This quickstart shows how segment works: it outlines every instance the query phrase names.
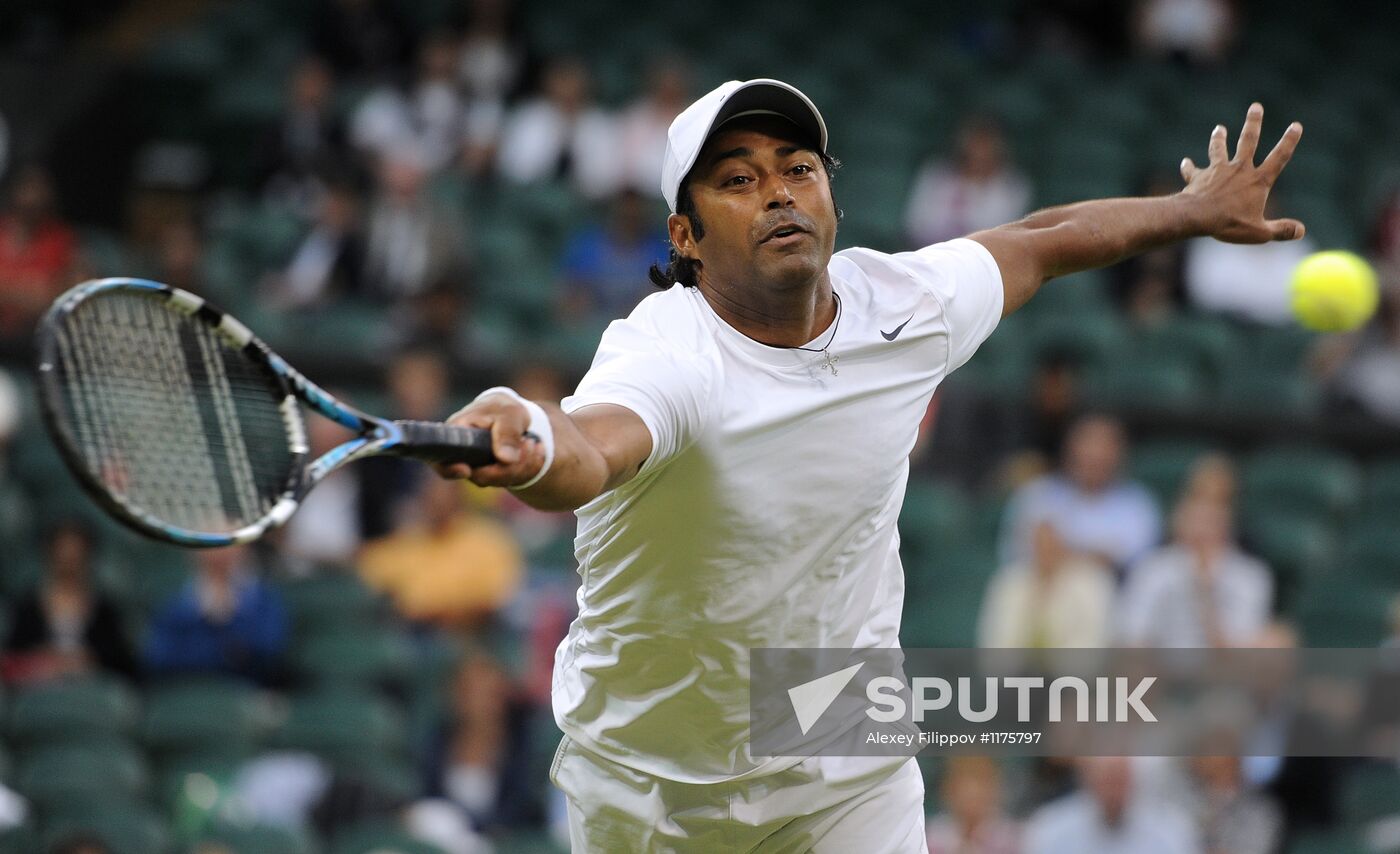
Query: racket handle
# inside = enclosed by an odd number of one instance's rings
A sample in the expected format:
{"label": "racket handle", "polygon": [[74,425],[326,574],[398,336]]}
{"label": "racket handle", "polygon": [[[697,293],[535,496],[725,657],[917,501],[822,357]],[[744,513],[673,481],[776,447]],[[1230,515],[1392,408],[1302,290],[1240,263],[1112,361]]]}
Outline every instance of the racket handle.
{"label": "racket handle", "polygon": [[394,421],[395,425],[402,431],[403,439],[402,443],[393,447],[388,453],[428,462],[463,463],[475,467],[495,462],[490,431],[486,429],[454,427],[441,422],[419,421]]}

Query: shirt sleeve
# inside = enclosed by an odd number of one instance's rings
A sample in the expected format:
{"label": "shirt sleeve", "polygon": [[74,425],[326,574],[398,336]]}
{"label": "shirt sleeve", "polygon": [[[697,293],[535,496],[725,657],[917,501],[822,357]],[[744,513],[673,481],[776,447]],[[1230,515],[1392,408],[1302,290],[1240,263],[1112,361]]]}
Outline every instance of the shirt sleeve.
{"label": "shirt sleeve", "polygon": [[634,412],[645,424],[652,438],[652,452],[639,471],[639,476],[655,470],[687,448],[703,430],[711,409],[711,393],[714,388],[713,370],[700,355],[680,349],[634,318],[613,321],[604,333],[592,365],[573,395],[564,398],[560,405],[564,412],[570,414],[590,405],[611,404],[622,406]]}
{"label": "shirt sleeve", "polygon": [[1000,270],[991,254],[982,244],[967,238],[958,238],[900,254],[892,256],[926,286],[945,312],[949,338],[949,372],[963,365],[997,326],[1003,310],[1004,290]]}

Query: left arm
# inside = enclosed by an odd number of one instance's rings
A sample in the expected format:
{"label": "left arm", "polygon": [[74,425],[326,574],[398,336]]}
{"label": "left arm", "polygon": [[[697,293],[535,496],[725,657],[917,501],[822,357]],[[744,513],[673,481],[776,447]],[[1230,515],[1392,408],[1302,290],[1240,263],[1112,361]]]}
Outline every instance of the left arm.
{"label": "left arm", "polygon": [[1210,236],[1226,242],[1251,244],[1302,238],[1305,228],[1295,219],[1265,220],[1264,208],[1269,192],[1291,155],[1302,133],[1301,124],[1292,123],[1269,155],[1256,168],[1254,161],[1264,109],[1256,102],[1250,108],[1233,159],[1228,156],[1225,126],[1217,126],[1210,137],[1208,167],[1198,168],[1188,157],[1181,162],[1181,173],[1187,184],[1182,191],[1168,197],[1099,199],[1041,210],[1013,223],[968,235],[989,249],[1001,271],[1005,293],[1003,318],[1027,302],[1045,281],[1061,275],[1106,266],[1151,249],[1193,237]]}

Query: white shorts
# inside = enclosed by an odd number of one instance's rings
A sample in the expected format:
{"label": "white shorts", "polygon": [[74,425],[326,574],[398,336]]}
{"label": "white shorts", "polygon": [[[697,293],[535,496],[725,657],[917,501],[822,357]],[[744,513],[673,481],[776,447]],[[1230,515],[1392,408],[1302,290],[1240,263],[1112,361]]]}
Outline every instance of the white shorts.
{"label": "white shorts", "polygon": [[794,854],[926,854],[923,779],[915,760],[883,757],[809,757],[790,769],[757,778],[710,784],[681,783],[645,774],[589,751],[565,735],[556,754],[549,778],[566,795],[572,854],[631,854],[635,852]]}

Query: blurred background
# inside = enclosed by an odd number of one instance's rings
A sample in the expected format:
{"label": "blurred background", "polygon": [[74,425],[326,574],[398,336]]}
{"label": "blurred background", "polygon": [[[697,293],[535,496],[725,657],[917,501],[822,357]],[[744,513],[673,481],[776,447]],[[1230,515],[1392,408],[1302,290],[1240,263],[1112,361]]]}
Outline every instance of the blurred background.
{"label": "blurred background", "polygon": [[[1305,220],[1305,242],[1241,248],[1201,240],[1048,285],[938,391],[925,422],[901,523],[908,586],[904,646],[1377,646],[1400,634],[1400,33],[1400,13],[1386,0],[1331,5],[1297,0],[953,0],[855,5],[823,0],[773,10],[734,0],[572,3],[514,0],[9,0],[0,6],[0,667],[0,851],[140,854],[458,854],[563,851],[562,807],[546,776],[559,737],[548,708],[551,657],[574,611],[573,516],[537,513],[502,493],[459,489],[393,459],[363,462],[322,484],[287,528],[257,548],[195,554],[144,541],[104,520],[80,493],[41,431],[31,391],[29,343],[37,316],[61,290],[94,275],[144,275],[203,294],[241,318],[309,376],[370,411],[402,418],[443,418],[485,386],[507,381],[527,396],[558,401],[586,369],[602,328],[649,292],[645,268],[667,254],[658,179],[667,124],[691,99],[727,79],[774,75],[802,87],[824,111],[838,158],[839,245],[899,251],[1003,223],[1041,206],[1095,197],[1175,192],[1183,155],[1203,161],[1210,128],[1224,122],[1235,136],[1251,99],[1264,102],[1266,147],[1296,118],[1307,130],[1274,195],[1275,213]],[[1277,733],[1264,729],[1239,750],[1248,760],[925,761],[933,854],[1097,851],[1110,824],[1125,852],[1400,852],[1400,774],[1395,763],[1281,758]],[[1382,274],[1380,313],[1353,335],[1307,335],[1288,315],[1287,276],[1303,254],[1336,247],[1366,253]]]}

